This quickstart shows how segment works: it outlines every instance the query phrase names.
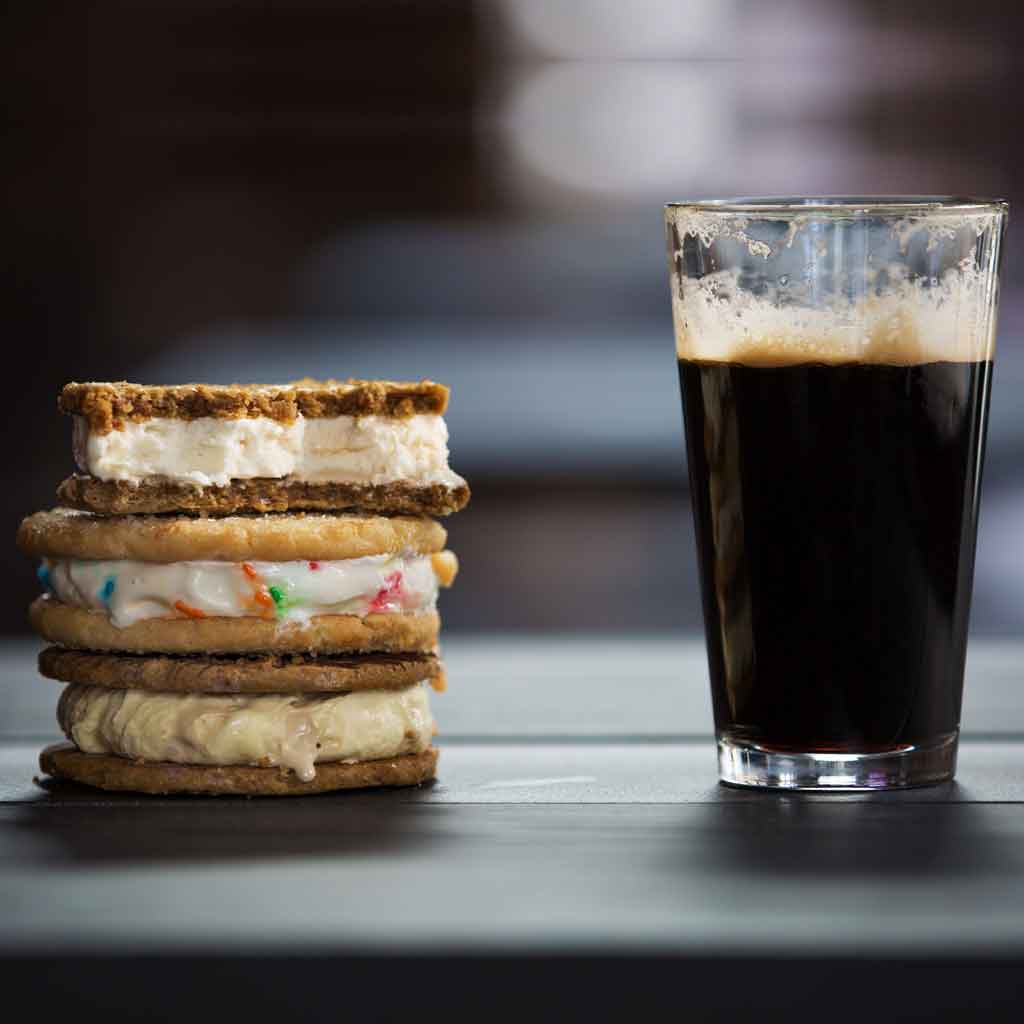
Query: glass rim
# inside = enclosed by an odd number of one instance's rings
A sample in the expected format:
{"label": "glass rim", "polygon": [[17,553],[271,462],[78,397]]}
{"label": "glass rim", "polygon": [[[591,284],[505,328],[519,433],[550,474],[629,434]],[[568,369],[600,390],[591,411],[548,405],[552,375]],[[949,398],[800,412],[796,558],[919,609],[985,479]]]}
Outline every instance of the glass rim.
{"label": "glass rim", "polygon": [[1009,213],[1009,202],[1000,198],[943,195],[869,196],[837,195],[832,196],[750,196],[671,202],[665,204],[666,211],[683,209],[706,213],[743,214],[773,214],[781,217],[813,213],[827,215],[897,213],[906,215],[949,212],[954,214],[989,213]]}

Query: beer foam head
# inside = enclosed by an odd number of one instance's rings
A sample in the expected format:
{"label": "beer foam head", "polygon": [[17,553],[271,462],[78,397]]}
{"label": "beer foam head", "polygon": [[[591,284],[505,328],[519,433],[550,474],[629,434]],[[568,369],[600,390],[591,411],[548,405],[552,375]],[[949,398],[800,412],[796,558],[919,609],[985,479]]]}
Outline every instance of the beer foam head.
{"label": "beer foam head", "polygon": [[805,363],[866,363],[904,365],[940,361],[977,361],[991,358],[994,351],[995,317],[989,313],[989,302],[976,271],[951,271],[935,282],[905,280],[889,284],[880,294],[872,290],[858,298],[834,297],[824,304],[806,305],[788,291],[780,296],[777,286],[755,293],[740,288],[737,270],[716,272],[699,279],[684,279],[673,294],[673,307],[678,358],[760,365],[783,365]]}
{"label": "beer foam head", "polygon": [[[668,210],[673,277],[673,311],[678,358],[761,365],[864,363],[903,365],[941,361],[980,361],[994,355],[996,272],[1004,211],[990,209],[966,214],[948,212],[861,225],[852,233],[844,222],[843,248],[828,249],[840,232],[818,215],[803,214],[784,220],[776,214],[764,222],[718,210],[678,207]],[[717,267],[699,276],[682,273],[684,267]]]}

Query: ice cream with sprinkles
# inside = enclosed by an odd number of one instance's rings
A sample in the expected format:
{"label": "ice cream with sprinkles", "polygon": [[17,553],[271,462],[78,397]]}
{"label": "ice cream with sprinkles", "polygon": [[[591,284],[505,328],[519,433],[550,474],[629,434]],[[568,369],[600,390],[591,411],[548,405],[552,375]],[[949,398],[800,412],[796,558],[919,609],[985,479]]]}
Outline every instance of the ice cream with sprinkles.
{"label": "ice cream with sprinkles", "polygon": [[131,560],[109,561],[45,559],[38,574],[47,592],[68,606],[107,612],[112,626],[125,627],[145,619],[173,617],[256,617],[285,623],[322,614],[347,614],[351,615],[420,613],[435,610],[439,586],[451,586],[458,568],[454,554],[447,551],[431,554],[375,555],[352,559],[279,562],[244,561],[240,562],[195,561],[164,564]]}

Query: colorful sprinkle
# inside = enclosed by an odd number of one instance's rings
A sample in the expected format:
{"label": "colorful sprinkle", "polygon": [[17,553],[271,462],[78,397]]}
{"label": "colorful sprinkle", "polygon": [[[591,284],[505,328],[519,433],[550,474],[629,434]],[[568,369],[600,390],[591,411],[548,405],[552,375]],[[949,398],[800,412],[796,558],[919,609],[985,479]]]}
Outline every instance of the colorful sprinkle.
{"label": "colorful sprinkle", "polygon": [[277,609],[277,604],[266,588],[260,575],[252,564],[244,561],[241,565],[242,571],[254,586],[253,603],[271,613]]}
{"label": "colorful sprinkle", "polygon": [[284,590],[276,586],[269,586],[268,592],[274,604],[278,616],[282,616],[291,608],[300,603],[294,599]]}
{"label": "colorful sprinkle", "polygon": [[206,618],[206,613],[201,610],[187,604],[181,600],[177,600],[174,605],[175,609],[189,617],[194,618]]}
{"label": "colorful sprinkle", "polygon": [[51,572],[47,564],[41,563],[38,567],[36,571],[37,578],[43,589],[49,592],[53,591]]}
{"label": "colorful sprinkle", "polygon": [[309,561],[308,566],[311,571],[318,571],[321,567],[319,561]]}
{"label": "colorful sprinkle", "polygon": [[370,603],[370,612],[385,612],[394,610],[399,605],[401,597],[402,574],[399,570],[385,577],[385,584]]}
{"label": "colorful sprinkle", "polygon": [[108,607],[115,591],[116,585],[116,579],[114,575],[109,575],[106,579],[98,594],[99,599]]}

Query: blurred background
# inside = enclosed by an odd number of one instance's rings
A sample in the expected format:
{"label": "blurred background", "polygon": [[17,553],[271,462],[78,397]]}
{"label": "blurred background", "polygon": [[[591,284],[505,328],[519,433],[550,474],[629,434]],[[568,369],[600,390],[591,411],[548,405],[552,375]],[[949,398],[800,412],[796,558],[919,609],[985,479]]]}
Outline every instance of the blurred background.
{"label": "blurred background", "polygon": [[[3,166],[7,469],[2,524],[9,540],[23,514],[52,504],[55,484],[71,471],[70,423],[55,412],[55,395],[66,380],[127,379],[148,383],[280,381],[302,376],[435,378],[451,385],[452,462],[475,487],[472,506],[447,524],[464,573],[443,604],[448,631],[700,629],[700,609],[684,464],[661,215],[664,201],[733,194],[966,193],[1023,199],[1024,139],[1012,126],[1024,79],[1017,41],[1024,36],[1024,4],[911,0],[470,0],[79,2],[23,0],[6,5],[2,35],[7,151]],[[1024,388],[1024,234],[1010,228],[972,625],[980,632],[1017,631],[1023,625]],[[0,624],[20,632],[36,587],[32,567],[7,543]]]}

